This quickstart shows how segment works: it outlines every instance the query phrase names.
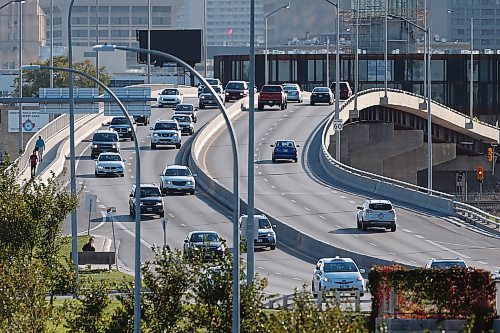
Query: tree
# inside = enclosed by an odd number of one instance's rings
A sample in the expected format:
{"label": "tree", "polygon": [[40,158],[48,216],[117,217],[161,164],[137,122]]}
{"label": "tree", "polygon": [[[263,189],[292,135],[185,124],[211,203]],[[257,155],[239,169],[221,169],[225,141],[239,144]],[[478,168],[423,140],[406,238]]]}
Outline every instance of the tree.
{"label": "tree", "polygon": [[[23,71],[23,97],[38,97],[39,93],[39,88],[46,88],[50,86],[50,71],[48,70]],[[54,71],[54,88],[64,88],[68,87],[68,72],[58,71]],[[90,75],[95,76],[96,68],[89,60],[85,60],[82,62],[73,63],[73,68],[80,70]],[[78,75],[74,75],[73,78],[75,87],[95,87],[95,82]],[[54,58],[53,62],[55,67],[68,67],[68,56],[59,56]],[[100,66],[99,73],[99,80],[108,86],[110,79],[109,74],[105,72],[105,68]],[[14,83],[14,94],[18,94],[18,89],[19,83],[18,78],[15,78]],[[44,60],[46,61],[32,63],[36,65],[50,66],[50,60]]]}

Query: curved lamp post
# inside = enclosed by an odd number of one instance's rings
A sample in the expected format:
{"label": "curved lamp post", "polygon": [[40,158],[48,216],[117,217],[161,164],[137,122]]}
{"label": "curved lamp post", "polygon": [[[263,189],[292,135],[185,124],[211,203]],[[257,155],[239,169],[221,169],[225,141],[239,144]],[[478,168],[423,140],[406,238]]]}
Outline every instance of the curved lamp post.
{"label": "curved lamp post", "polygon": [[[237,140],[233,127],[223,103],[218,96],[211,85],[192,67],[182,60],[174,56],[160,51],[106,44],[104,45],[97,45],[92,48],[95,51],[113,51],[118,50],[149,54],[163,57],[166,61],[175,62],[191,71],[210,92],[214,98],[223,116],[228,129],[232,146],[233,160],[233,214],[232,218],[233,222],[233,314],[232,320],[233,326],[233,332],[239,332],[239,322],[240,318],[239,307],[240,288],[239,281],[239,259],[240,255],[239,244],[239,180],[239,164],[238,160],[239,156]],[[135,273],[135,284],[134,323],[134,332],[140,332],[140,270],[136,268]],[[136,267],[140,267],[140,230],[136,230],[136,252],[135,263]]]}
{"label": "curved lamp post", "polygon": [[265,15],[265,84],[268,84],[268,79],[269,75],[268,70],[268,37],[267,39],[268,33],[268,18],[279,11],[283,9],[288,9],[292,6],[290,2],[276,9],[270,13]]}
{"label": "curved lamp post", "polygon": [[[126,118],[129,125],[132,130],[132,132],[136,156],[135,185],[136,185],[135,194],[135,216],[136,230],[140,230],[140,219],[141,217],[140,206],[140,154],[139,145],[134,128],[127,111],[123,104],[110,88],[100,81],[92,76],[82,71],[70,68],[47,66],[33,65],[20,66],[20,70],[44,70],[63,71],[80,75],[94,82],[103,88],[115,101],[118,105]],[[135,267],[136,273],[140,270],[140,265],[139,267]],[[136,240],[141,238],[136,234]]]}

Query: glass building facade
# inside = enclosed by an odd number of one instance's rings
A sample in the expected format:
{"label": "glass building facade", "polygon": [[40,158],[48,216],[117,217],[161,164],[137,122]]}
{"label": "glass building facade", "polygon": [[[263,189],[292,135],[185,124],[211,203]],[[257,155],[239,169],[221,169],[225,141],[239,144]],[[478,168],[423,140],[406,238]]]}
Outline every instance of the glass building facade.
{"label": "glass building facade", "polygon": [[[469,114],[469,105],[470,55],[454,54],[434,54],[431,63],[432,99],[463,113]],[[296,82],[304,89],[310,91],[313,87],[326,85],[326,54],[283,54],[281,55],[269,55],[269,79],[270,83],[282,84],[288,82]],[[473,95],[474,115],[480,119],[494,124],[498,120],[500,113],[500,55],[479,54],[474,56],[473,73]],[[423,54],[390,54],[387,68],[388,87],[404,90],[423,95],[424,83],[424,67]],[[384,86],[384,58],[382,54],[359,55],[359,91]],[[214,61],[214,75],[219,78],[225,83],[231,80],[248,80],[248,55],[232,55],[230,56],[215,56]],[[354,72],[354,55],[348,54],[342,54],[340,60],[340,77],[342,81],[349,81],[352,87],[355,81]],[[256,86],[261,87],[264,83],[264,55],[256,55]],[[335,82],[335,55],[329,55],[329,82]]]}

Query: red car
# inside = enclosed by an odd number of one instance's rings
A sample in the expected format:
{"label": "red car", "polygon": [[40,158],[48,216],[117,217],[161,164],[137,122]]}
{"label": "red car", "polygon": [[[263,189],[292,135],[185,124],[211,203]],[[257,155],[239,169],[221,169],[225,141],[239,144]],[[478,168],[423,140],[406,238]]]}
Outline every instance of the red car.
{"label": "red car", "polygon": [[279,85],[264,85],[261,90],[258,100],[258,110],[263,110],[265,105],[272,106],[280,106],[281,111],[287,109],[287,95],[283,89],[283,87]]}

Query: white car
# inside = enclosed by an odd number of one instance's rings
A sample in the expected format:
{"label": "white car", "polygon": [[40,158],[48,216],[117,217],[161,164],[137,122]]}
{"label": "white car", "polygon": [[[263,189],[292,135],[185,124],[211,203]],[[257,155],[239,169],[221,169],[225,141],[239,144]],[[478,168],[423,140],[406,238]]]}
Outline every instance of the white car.
{"label": "white car", "polygon": [[295,101],[301,103],[303,102],[303,94],[298,84],[293,84],[289,83],[291,84],[283,84],[283,89],[287,95],[287,100],[290,101]]}
{"label": "white car", "polygon": [[[254,247],[268,247],[272,250],[275,250],[277,241],[275,230],[276,226],[271,224],[267,217],[263,215],[254,215],[254,223],[258,222],[258,226],[254,225],[254,231],[256,228],[257,234],[254,240]],[[241,231],[240,236],[240,240],[245,241],[246,239],[247,227],[247,223],[248,215],[241,215],[239,222]]]}
{"label": "white car", "polygon": [[426,268],[433,269],[446,269],[456,267],[460,267],[467,268],[468,266],[464,260],[460,258],[450,259],[439,259],[431,258],[427,264],[426,263]]}
{"label": "white car", "polygon": [[390,229],[392,232],[396,232],[396,214],[394,208],[392,204],[389,200],[367,200],[362,206],[358,206],[357,219],[357,228],[366,231],[371,227],[381,227],[386,229]]}
{"label": "white car", "polygon": [[366,289],[365,280],[361,274],[365,273],[365,269],[359,269],[351,258],[339,258],[338,256],[334,258],[323,258],[318,261],[313,271],[312,286],[312,292],[315,298],[317,297],[318,291],[327,291],[331,290],[336,291],[348,291],[357,290],[360,292],[360,296],[363,296]]}
{"label": "white car", "polygon": [[160,189],[162,194],[168,194],[174,192],[180,192],[194,194],[196,185],[194,177],[190,170],[187,166],[177,165],[171,165],[166,167],[160,176]]}
{"label": "white car", "polygon": [[95,176],[98,177],[104,175],[116,175],[124,178],[124,159],[122,159],[119,153],[109,152],[104,153],[100,153],[95,163]]}
{"label": "white car", "polygon": [[181,129],[181,134],[186,133],[190,135],[194,135],[194,124],[190,115],[174,114],[174,115],[172,119],[177,121]]}
{"label": "white car", "polygon": [[187,103],[181,103],[176,106],[174,111],[174,115],[188,115],[192,117],[194,123],[196,123],[197,119],[198,108],[196,108],[193,104]]}
{"label": "white car", "polygon": [[178,88],[167,88],[160,92],[158,98],[158,107],[168,106],[173,107],[177,106],[178,104],[183,103],[183,95]]}
{"label": "white car", "polygon": [[[215,87],[219,87],[222,91],[223,89],[222,84],[220,80],[216,78],[207,78],[205,79],[209,85],[215,88]],[[198,95],[200,95],[203,91],[205,87],[201,82],[198,87]]]}
{"label": "white car", "polygon": [[181,130],[179,125],[176,120],[157,120],[154,125],[154,126],[150,128],[152,130],[151,137],[151,149],[155,149],[157,145],[174,145],[179,150],[181,146]]}

